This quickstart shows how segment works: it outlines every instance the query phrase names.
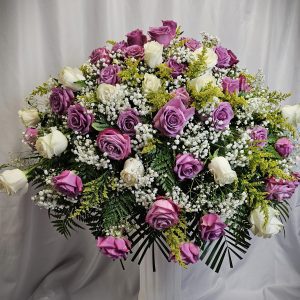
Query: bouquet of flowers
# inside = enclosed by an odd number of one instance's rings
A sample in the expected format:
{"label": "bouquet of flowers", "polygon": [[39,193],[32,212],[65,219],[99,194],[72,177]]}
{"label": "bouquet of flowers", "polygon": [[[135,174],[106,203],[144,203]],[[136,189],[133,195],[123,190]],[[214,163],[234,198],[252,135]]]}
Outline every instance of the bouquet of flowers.
{"label": "bouquet of flowers", "polygon": [[294,170],[298,148],[297,123],[300,119],[299,106],[279,106],[290,95],[270,90],[264,85],[262,73],[252,75],[238,66],[238,59],[232,51],[222,46],[217,38],[205,33],[197,40],[186,37],[175,21],[167,20],[159,27],[151,27],[146,35],[139,28],[127,34],[125,41],[107,41],[108,46],[93,50],[87,61],[78,68],[65,67],[58,75],[39,86],[26,98],[27,107],[18,113],[26,128],[23,140],[32,150],[0,167],[6,169],[0,175],[0,188],[10,194],[27,189],[29,181],[37,190],[32,199],[35,204],[48,210],[51,221],[58,231],[66,236],[70,235],[72,229],[89,228],[96,241],[96,245],[104,255],[122,261],[133,251],[132,259],[141,262],[147,250],[156,248],[169,260],[184,266],[201,260],[218,272],[226,257],[231,268],[236,257],[240,260],[250,245],[251,232],[262,237],[269,237],[281,231],[289,213],[288,201],[299,184],[300,175]]}

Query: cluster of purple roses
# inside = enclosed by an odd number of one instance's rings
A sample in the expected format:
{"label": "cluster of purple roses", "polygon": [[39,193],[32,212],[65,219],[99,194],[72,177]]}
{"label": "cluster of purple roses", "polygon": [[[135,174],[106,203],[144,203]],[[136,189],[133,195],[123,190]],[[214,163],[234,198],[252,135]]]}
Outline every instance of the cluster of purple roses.
{"label": "cluster of purple roses", "polygon": [[[175,225],[179,222],[180,209],[170,198],[166,198],[162,196],[158,196],[155,202],[151,206],[146,216],[146,221],[149,225],[157,230],[163,230]],[[130,251],[131,243],[125,238],[109,236],[107,237],[99,237],[98,239],[97,246],[103,254],[115,259],[125,258]],[[202,239],[208,241],[216,240],[223,236],[225,232],[226,225],[217,214],[206,214],[199,219],[199,233]],[[198,261],[200,253],[200,248],[192,242],[185,241],[180,246],[180,252],[182,261],[186,264],[196,263]],[[174,255],[170,254],[170,260],[174,260]]]}
{"label": "cluster of purple roses", "polygon": [[[290,181],[282,179],[277,179],[273,177],[266,179],[266,185],[267,199],[281,201],[289,199],[294,193],[296,189],[299,184],[299,173],[293,173],[295,180]],[[255,146],[262,148],[267,145],[268,135],[268,129],[261,126],[257,126],[252,129],[250,134],[251,138],[255,141]],[[294,146],[292,142],[286,137],[281,137],[275,142],[274,147],[278,154],[284,158],[286,158],[293,152]]]}

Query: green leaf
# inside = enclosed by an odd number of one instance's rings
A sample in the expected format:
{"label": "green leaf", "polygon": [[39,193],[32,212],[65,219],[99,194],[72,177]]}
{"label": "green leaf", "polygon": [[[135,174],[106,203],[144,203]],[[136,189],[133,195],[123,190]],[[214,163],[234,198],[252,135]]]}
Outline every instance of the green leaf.
{"label": "green leaf", "polygon": [[106,42],[107,44],[111,44],[113,47],[117,42],[113,40],[107,40]]}
{"label": "green leaf", "polygon": [[175,176],[173,171],[174,157],[174,156],[172,152],[167,146],[163,145],[160,146],[162,147],[157,147],[156,155],[155,155],[151,164],[150,167],[160,175],[156,178],[156,180],[162,187],[165,192],[172,192],[172,190],[175,185],[176,181]]}
{"label": "green leaf", "polygon": [[100,131],[102,131],[110,126],[106,123],[104,123],[94,122],[93,124],[92,122],[92,126],[95,130]]}
{"label": "green leaf", "polygon": [[113,195],[108,198],[103,204],[103,210],[102,214],[103,220],[103,228],[108,229],[113,226],[117,226],[128,219],[131,215],[134,207],[136,203],[134,195],[130,192],[125,192],[120,195]]}
{"label": "green leaf", "polygon": [[58,219],[51,221],[51,222],[58,232],[63,235],[67,238],[71,236],[71,230],[75,230],[75,228],[85,229],[73,220],[67,217],[66,217],[62,219]]}
{"label": "green leaf", "polygon": [[86,80],[82,80],[74,82],[76,84],[80,86],[81,87],[86,87],[87,85],[85,81]]}

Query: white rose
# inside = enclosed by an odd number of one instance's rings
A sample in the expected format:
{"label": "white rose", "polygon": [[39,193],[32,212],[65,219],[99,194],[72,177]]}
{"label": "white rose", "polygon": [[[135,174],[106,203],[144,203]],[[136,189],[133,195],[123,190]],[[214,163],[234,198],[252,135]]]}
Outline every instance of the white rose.
{"label": "white rose", "polygon": [[300,105],[298,104],[294,105],[286,105],[281,108],[282,114],[285,119],[292,125],[296,127],[299,122],[300,124]]}
{"label": "white rose", "polygon": [[161,86],[161,80],[157,77],[155,75],[146,73],[144,76],[144,79],[142,85],[143,89],[145,93],[148,93],[152,91],[152,92],[156,92]]}
{"label": "white rose", "polygon": [[210,172],[214,175],[214,179],[217,184],[221,185],[230,184],[234,182],[236,180],[237,176],[236,172],[232,170],[230,165],[227,159],[223,157],[219,156],[221,157],[217,157],[213,158],[208,166]]}
{"label": "white rose", "polygon": [[210,83],[212,83],[213,86],[216,86],[216,80],[214,76],[213,77],[210,73],[206,73],[202,75],[191,80],[190,83],[191,87],[192,87],[198,92],[204,87]]}
{"label": "white rose", "polygon": [[81,89],[81,87],[80,85],[75,83],[75,82],[85,80],[85,78],[83,75],[83,74],[80,69],[76,68],[66,67],[62,69],[58,76],[58,79],[61,84],[72,89],[73,90],[77,91]]}
{"label": "white rose", "polygon": [[[212,69],[217,63],[218,61],[218,57],[214,50],[211,48],[206,48],[206,66],[208,69]],[[192,60],[194,60],[198,58],[198,55],[202,53],[203,47],[196,49],[193,53],[191,57]]]}
{"label": "white rose", "polygon": [[20,110],[18,113],[19,117],[20,117],[23,124],[27,127],[33,127],[39,123],[40,119],[37,109],[33,108],[29,109]]}
{"label": "white rose", "polygon": [[12,170],[7,170],[3,171],[0,175],[0,190],[6,191],[5,192],[9,195],[14,194],[21,190],[25,193],[28,189],[28,181],[25,173],[19,169],[14,169]]}
{"label": "white rose", "polygon": [[96,92],[97,96],[97,98],[101,101],[106,102],[110,100],[112,96],[113,97],[116,94],[117,90],[116,86],[114,86],[110,84],[103,83],[99,85]]}
{"label": "white rose", "polygon": [[51,128],[52,132],[39,138],[38,139],[36,143],[36,149],[40,155],[46,158],[52,158],[55,154],[55,156],[59,156],[61,153],[65,151],[68,145],[68,141],[66,137],[58,130],[54,128]]}
{"label": "white rose", "polygon": [[256,235],[264,238],[268,238],[275,234],[276,234],[282,230],[283,226],[283,225],[277,217],[275,216],[279,215],[279,212],[271,207],[272,206],[268,206],[268,210],[269,218],[267,224],[263,224],[265,223],[265,215],[261,208],[259,207],[253,210],[250,215],[250,221],[252,225],[251,231]]}
{"label": "white rose", "polygon": [[138,159],[134,158],[130,158],[125,161],[124,167],[120,174],[121,177],[124,182],[129,186],[134,186],[137,182],[138,178],[144,175],[144,167],[142,163],[143,162]]}
{"label": "white rose", "polygon": [[163,62],[162,54],[163,52],[163,45],[155,41],[153,41],[146,43],[144,46],[144,59],[148,66],[152,68],[154,68]]}

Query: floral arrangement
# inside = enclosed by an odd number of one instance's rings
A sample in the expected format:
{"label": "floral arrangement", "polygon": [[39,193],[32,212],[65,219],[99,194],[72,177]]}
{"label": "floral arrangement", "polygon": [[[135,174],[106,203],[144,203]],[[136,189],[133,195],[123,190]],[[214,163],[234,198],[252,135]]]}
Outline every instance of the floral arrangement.
{"label": "floral arrangement", "polygon": [[169,260],[184,266],[201,260],[218,272],[226,256],[231,268],[235,258],[241,259],[250,245],[251,231],[258,236],[269,237],[282,230],[289,213],[288,201],[299,184],[300,175],[294,169],[299,146],[296,125],[300,120],[299,107],[279,105],[289,94],[269,90],[264,84],[261,72],[252,75],[238,65],[239,60],[232,51],[222,46],[217,38],[202,32],[200,40],[185,37],[175,21],[162,21],[162,26],[149,28],[148,35],[137,29],[127,34],[126,39],[118,42],[108,41],[108,46],[95,49],[84,64],[77,68],[65,67],[56,78],[51,78],[33,91],[26,99],[27,107],[18,113],[26,128],[23,140],[32,150],[0,167],[7,168],[0,175],[0,185],[9,195],[27,189],[29,181],[37,190],[32,199],[35,204],[48,210],[52,222],[59,232],[68,237],[73,229],[88,227],[96,240],[96,245],[104,255],[122,261],[133,251],[132,260],[138,258],[140,263],[148,249],[157,249]]}

